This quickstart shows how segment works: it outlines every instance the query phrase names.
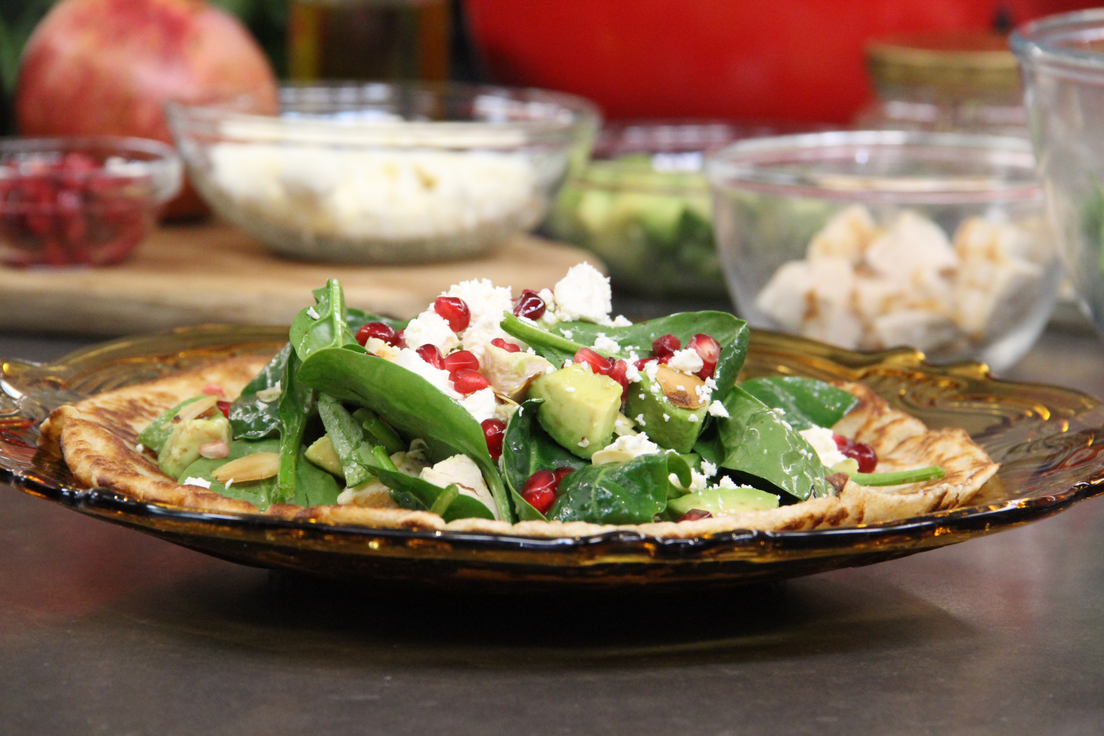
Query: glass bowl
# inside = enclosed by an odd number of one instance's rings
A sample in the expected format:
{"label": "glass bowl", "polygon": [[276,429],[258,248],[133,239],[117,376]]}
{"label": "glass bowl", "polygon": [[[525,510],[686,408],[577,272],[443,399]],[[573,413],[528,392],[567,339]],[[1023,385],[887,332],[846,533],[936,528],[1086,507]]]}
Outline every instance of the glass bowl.
{"label": "glass bowl", "polygon": [[138,138],[102,137],[72,137],[64,138],[0,138],[0,262],[17,267],[105,266],[122,261],[141,243],[156,222],[158,208],[180,191],[183,165],[171,146],[157,141]]}
{"label": "glass bowl", "polygon": [[589,154],[599,117],[594,106],[580,98],[554,92],[449,84],[330,83],[319,85],[291,85],[281,88],[281,113],[273,116],[245,114],[228,105],[213,107],[168,104],[168,122],[193,182],[214,211],[281,254],[299,259],[351,263],[401,263],[463,258],[483,253],[509,236],[537,226],[572,165],[582,163]]}
{"label": "glass bowl", "polygon": [[1104,130],[1104,9],[1057,15],[1025,25],[1012,34],[1011,45],[1021,65],[1030,130],[1037,158],[1039,175],[1046,193],[1047,209],[1071,281],[1082,308],[1100,333],[1104,331]]}
{"label": "glass bowl", "polygon": [[643,121],[609,126],[601,131],[590,164],[564,185],[543,227],[550,236],[592,250],[607,265],[614,286],[625,293],[659,297],[725,298],[726,289],[714,241],[709,187],[702,170],[704,153],[741,138],[768,133],[768,129],[747,128],[714,121]]}
{"label": "glass bowl", "polygon": [[753,325],[798,334],[849,349],[872,350],[907,344],[920,350],[934,363],[976,359],[999,371],[1010,366],[1029,349],[1047,323],[1061,278],[1061,268],[1046,219],[1029,142],[1020,138],[894,131],[846,131],[775,137],[738,142],[709,156],[706,169],[713,194],[716,235],[727,284],[741,314]]}

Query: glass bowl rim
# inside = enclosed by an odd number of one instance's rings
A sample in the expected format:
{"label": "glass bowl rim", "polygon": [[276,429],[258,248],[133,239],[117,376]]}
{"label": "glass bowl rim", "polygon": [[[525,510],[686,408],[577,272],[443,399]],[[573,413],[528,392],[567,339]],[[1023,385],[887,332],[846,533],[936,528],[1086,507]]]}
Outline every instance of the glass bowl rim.
{"label": "glass bowl rim", "polygon": [[1068,48],[1054,43],[1053,39],[1062,36],[1067,31],[1078,27],[1095,28],[1104,35],[1104,8],[1094,8],[1049,16],[1029,22],[1014,30],[1009,39],[1010,47],[1022,64],[1038,63],[1070,67],[1083,70],[1104,71],[1104,54]]}
{"label": "glass bowl rim", "polygon": [[[601,114],[597,105],[586,98],[568,93],[531,87],[516,87],[460,82],[366,82],[350,80],[332,80],[323,82],[282,81],[279,88],[281,105],[291,92],[308,90],[328,94],[342,90],[387,93],[376,100],[363,99],[361,104],[383,103],[396,98],[396,94],[428,94],[442,100],[455,95],[474,98],[481,95],[510,101],[537,102],[556,107],[559,115],[540,118],[497,121],[479,120],[463,120],[401,121],[403,133],[425,138],[439,135],[476,136],[475,145],[480,145],[478,136],[488,131],[514,131],[520,133],[526,142],[537,140],[573,140],[588,127],[597,130],[601,122]],[[379,121],[336,119],[325,114],[300,113],[289,117],[283,109],[275,114],[262,114],[235,109],[234,105],[253,98],[249,95],[239,97],[214,103],[208,101],[193,103],[170,101],[165,104],[166,115],[175,133],[197,125],[232,122],[255,126],[258,132],[267,128],[270,138],[278,131],[290,132],[307,123],[317,130],[334,132],[383,130]],[[395,121],[387,121],[393,129]]]}
{"label": "glass bowl rim", "polygon": [[[1035,160],[1030,140],[1013,136],[885,130],[838,130],[747,139],[736,142],[706,155],[705,172],[713,191],[743,190],[778,196],[909,204],[943,204],[1029,201],[1042,202],[1043,192],[1035,173]],[[828,180],[791,170],[778,171],[777,164],[805,163],[812,166],[862,155],[868,160],[879,156],[898,159],[914,157],[921,152],[936,153],[959,152],[963,154],[988,157],[998,156],[1006,167],[1015,168],[1029,174],[1030,181],[1009,180],[999,176],[981,176],[976,173],[931,177],[870,175],[833,173]]]}
{"label": "glass bowl rim", "polygon": [[[87,136],[0,137],[0,180],[18,181],[26,176],[23,172],[6,169],[11,157],[23,154],[98,151],[109,157],[115,156],[125,159],[128,167],[134,169],[132,174],[120,174],[128,179],[130,185],[145,185],[145,195],[152,204],[160,204],[176,196],[183,184],[184,164],[177,150],[171,145],[159,140],[132,136],[86,135]],[[4,208],[10,211],[11,207],[30,207],[30,211],[54,211],[58,205],[28,205],[5,202]],[[66,177],[78,181],[99,175],[100,169],[86,172],[78,171],[66,172]]]}

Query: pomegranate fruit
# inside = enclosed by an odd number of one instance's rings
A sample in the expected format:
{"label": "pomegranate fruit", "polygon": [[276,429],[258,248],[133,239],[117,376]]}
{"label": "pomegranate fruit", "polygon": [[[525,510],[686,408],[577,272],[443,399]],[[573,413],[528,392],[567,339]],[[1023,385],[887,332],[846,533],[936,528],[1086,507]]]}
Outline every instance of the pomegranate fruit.
{"label": "pomegranate fruit", "polygon": [[[234,99],[243,111],[272,114],[278,111],[277,79],[265,55],[247,29],[233,16],[200,0],[62,0],[49,11],[30,36],[21,58],[15,101],[15,121],[22,136],[122,135],[173,142],[161,107],[167,100],[195,103]],[[199,217],[208,211],[190,185],[181,194],[162,209],[164,218]]]}

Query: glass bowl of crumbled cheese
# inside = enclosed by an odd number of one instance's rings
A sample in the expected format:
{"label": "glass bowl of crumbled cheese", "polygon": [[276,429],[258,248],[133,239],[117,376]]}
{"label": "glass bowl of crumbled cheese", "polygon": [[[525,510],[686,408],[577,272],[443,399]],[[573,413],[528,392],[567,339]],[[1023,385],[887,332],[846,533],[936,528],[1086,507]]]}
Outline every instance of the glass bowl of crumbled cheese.
{"label": "glass bowl of crumbled cheese", "polygon": [[932,362],[979,360],[1000,371],[1012,365],[1030,348],[1047,323],[1061,280],[1062,268],[1046,217],[1029,141],[1014,137],[893,131],[840,131],[745,140],[710,155],[706,166],[713,196],[716,235],[727,284],[739,311],[752,325],[792,333],[851,349],[876,350],[902,346],[918,348]]}
{"label": "glass bowl of crumbled cheese", "polygon": [[483,253],[511,235],[529,230],[539,224],[570,169],[586,161],[600,118],[593,105],[582,98],[553,92],[455,84],[334,83],[283,86],[280,113],[269,117],[238,112],[233,102],[212,106],[170,103],[165,110],[177,145],[198,190],[219,216],[237,225],[280,254],[305,260],[350,263],[412,263],[469,257]]}

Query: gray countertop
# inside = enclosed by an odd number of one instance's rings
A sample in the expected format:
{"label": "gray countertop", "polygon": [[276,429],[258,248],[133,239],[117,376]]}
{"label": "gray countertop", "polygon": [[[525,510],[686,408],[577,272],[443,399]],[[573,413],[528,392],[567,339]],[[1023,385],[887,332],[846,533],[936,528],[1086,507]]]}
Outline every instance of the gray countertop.
{"label": "gray countertop", "polygon": [[[0,734],[37,734],[453,734],[1099,734],[1104,727],[1104,501],[1093,499],[1044,521],[902,559],[773,584],[695,596],[650,595],[537,597],[416,595],[233,565],[0,487]],[[1104,395],[1104,343],[1088,332],[1051,330],[1006,378],[1069,386]],[[48,361],[85,342],[0,335],[0,356]]]}

